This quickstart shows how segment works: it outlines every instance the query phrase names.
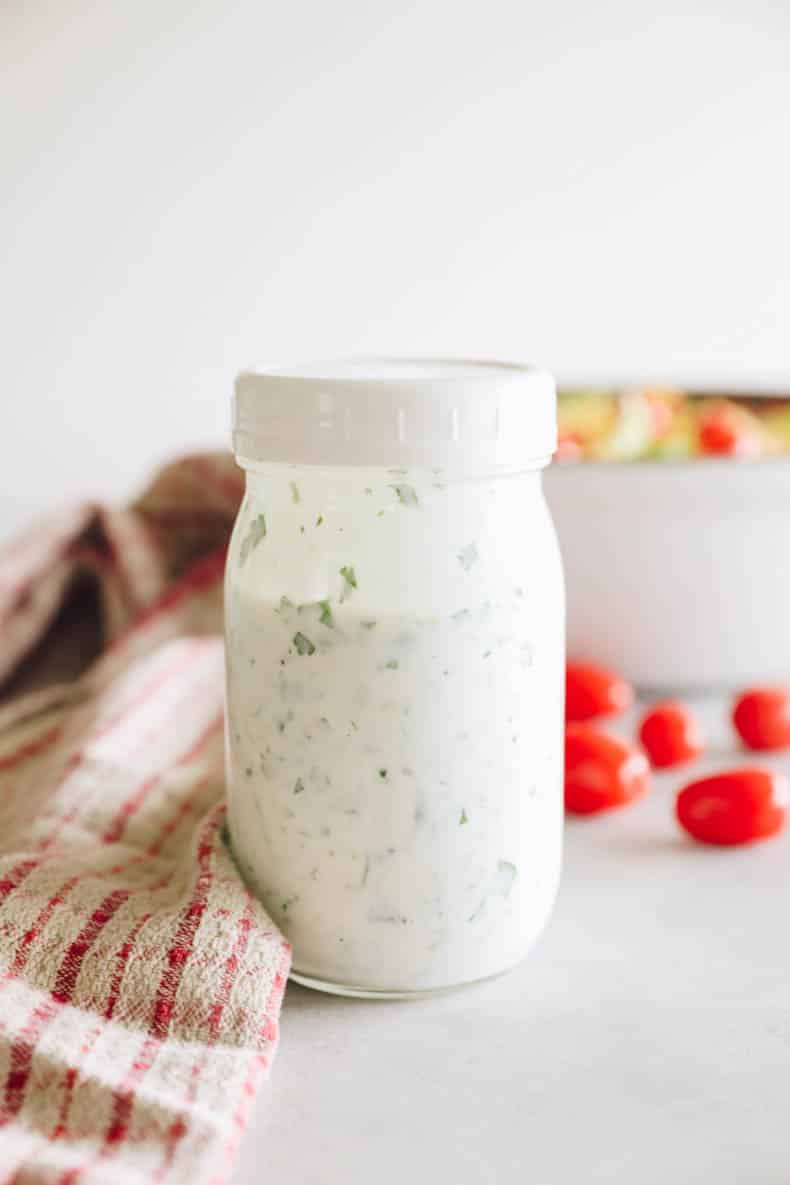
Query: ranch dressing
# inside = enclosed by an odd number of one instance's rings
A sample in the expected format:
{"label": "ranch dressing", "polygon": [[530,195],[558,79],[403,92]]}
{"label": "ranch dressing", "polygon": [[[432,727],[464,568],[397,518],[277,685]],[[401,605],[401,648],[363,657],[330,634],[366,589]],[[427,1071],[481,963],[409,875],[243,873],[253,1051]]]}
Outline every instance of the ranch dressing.
{"label": "ranch dressing", "polygon": [[449,464],[439,447],[436,465],[321,464],[245,458],[247,488],[228,556],[226,608],[230,836],[240,870],[294,946],[294,978],[330,990],[375,994],[407,994],[459,985],[500,972],[522,959],[542,929],[552,906],[559,874],[562,800],[563,587],[555,536],[541,492],[539,465],[552,442],[535,458],[526,441],[521,468]]}

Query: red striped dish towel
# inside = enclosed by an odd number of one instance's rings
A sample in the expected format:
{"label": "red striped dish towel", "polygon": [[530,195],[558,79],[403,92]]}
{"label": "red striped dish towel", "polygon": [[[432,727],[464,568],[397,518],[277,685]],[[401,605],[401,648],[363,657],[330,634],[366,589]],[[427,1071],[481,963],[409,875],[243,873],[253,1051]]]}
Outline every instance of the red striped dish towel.
{"label": "red striped dish towel", "polygon": [[[153,1182],[201,1185],[225,1180],[252,1100],[276,1047],[280,1004],[289,967],[290,948],[240,879],[226,845],[223,773],[223,649],[220,635],[224,546],[241,492],[238,472],[227,458],[208,456],[188,459],[165,470],[142,499],[129,509],[110,511],[89,505],[64,512],[0,550],[0,677],[12,691],[0,709],[0,1182],[17,1185],[149,1185]],[[79,677],[55,680],[88,662]]]}

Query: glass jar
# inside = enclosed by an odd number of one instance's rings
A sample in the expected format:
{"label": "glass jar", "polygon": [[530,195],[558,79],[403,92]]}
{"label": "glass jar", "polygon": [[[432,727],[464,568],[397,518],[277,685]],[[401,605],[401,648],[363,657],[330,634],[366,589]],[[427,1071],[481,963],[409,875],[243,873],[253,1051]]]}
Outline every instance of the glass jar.
{"label": "glass jar", "polygon": [[230,544],[226,583],[229,820],[232,847],[244,876],[293,945],[296,981],[345,994],[401,996],[447,988],[492,976],[520,962],[543,929],[557,890],[561,854],[564,657],[564,598],[560,557],[541,485],[541,472],[555,448],[555,397],[552,376],[533,368],[490,363],[411,363],[395,361],[244,373],[236,382],[233,444],[246,474],[246,493]]}

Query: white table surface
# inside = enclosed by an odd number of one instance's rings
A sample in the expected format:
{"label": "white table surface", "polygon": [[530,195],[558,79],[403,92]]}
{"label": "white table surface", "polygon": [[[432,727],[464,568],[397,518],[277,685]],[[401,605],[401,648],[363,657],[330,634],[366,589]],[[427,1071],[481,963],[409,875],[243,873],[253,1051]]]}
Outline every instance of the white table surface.
{"label": "white table surface", "polygon": [[[790,834],[750,848],[725,850],[694,845],[676,828],[672,811],[678,776],[656,777],[651,796],[631,808],[592,820],[570,820],[566,828],[564,879],[553,918],[535,953],[515,971],[494,981],[445,996],[410,1003],[346,1001],[289,985],[284,1006],[280,1050],[243,1142],[231,1185],[451,1185],[672,1185],[789,1185],[790,1169]],[[744,760],[727,740],[720,705],[708,705],[706,714],[722,740],[694,773]],[[790,761],[773,759],[766,764],[790,768]]]}

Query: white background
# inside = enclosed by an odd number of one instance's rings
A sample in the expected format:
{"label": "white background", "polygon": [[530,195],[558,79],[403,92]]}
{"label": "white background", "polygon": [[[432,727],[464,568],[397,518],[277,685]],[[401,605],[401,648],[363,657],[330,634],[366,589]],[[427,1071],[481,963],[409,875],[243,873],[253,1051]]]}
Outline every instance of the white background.
{"label": "white background", "polygon": [[465,3],[460,0],[295,0],[266,2],[7,0],[0,5],[0,323],[2,330],[0,409],[0,530],[75,494],[122,496],[143,478],[152,462],[182,448],[225,441],[232,374],[243,364],[359,352],[437,352],[538,360],[565,376],[611,374],[789,381],[790,282],[788,145],[790,9],[782,0],[590,4],[583,0]]}

